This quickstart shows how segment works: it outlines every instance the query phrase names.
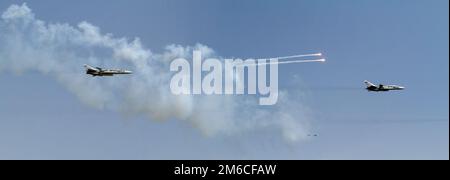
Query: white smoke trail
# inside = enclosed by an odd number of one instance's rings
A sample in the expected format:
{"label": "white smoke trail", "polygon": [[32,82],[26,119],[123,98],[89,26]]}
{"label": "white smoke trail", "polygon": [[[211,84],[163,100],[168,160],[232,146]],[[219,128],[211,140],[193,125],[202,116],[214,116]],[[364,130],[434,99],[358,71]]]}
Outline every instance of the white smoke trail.
{"label": "white smoke trail", "polygon": [[[242,132],[265,128],[277,128],[287,142],[294,142],[307,138],[308,130],[308,110],[304,105],[297,101],[286,92],[280,92],[279,103],[269,109],[258,106],[255,99],[245,96],[175,96],[170,93],[169,86],[171,75],[169,68],[170,61],[176,58],[192,59],[191,55],[193,50],[199,50],[205,58],[217,56],[211,48],[200,44],[190,47],[184,47],[177,45],[167,46],[165,52],[157,54],[145,49],[138,38],[131,41],[125,38],[117,38],[110,34],[102,34],[99,28],[87,22],[81,22],[75,27],[68,24],[48,23],[37,19],[27,4],[21,5],[12,5],[2,14],[0,22],[0,71],[11,72],[18,72],[37,71],[57,80],[78,97],[82,103],[98,109],[109,109],[132,115],[145,115],[154,120],[179,119],[190,123],[207,135],[232,135],[237,132]],[[128,76],[109,78],[94,78],[85,75],[82,68],[82,64],[89,64],[108,67],[119,67],[132,70],[134,76]]]}
{"label": "white smoke trail", "polygon": [[264,59],[276,59],[280,60],[287,59],[299,58],[306,57],[317,57],[322,56],[322,53],[315,53],[313,54],[307,54],[299,55],[285,56],[273,58],[261,58]]}
{"label": "white smoke trail", "polygon": [[257,63],[253,64],[243,64],[238,66],[256,66],[267,65],[278,64],[276,65],[284,64],[288,64],[303,63],[320,62],[324,62],[327,60],[323,59],[318,59],[314,60],[295,60],[276,62]]}

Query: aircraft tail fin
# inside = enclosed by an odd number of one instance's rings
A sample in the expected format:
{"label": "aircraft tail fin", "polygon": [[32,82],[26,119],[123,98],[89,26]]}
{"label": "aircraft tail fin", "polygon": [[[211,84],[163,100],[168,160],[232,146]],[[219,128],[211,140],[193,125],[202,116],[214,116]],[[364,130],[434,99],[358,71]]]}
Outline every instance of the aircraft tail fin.
{"label": "aircraft tail fin", "polygon": [[87,64],[84,64],[84,67],[88,70],[100,71],[99,70],[98,68],[95,68]]}
{"label": "aircraft tail fin", "polygon": [[368,88],[369,87],[376,86],[376,85],[366,80],[364,82]]}
{"label": "aircraft tail fin", "polygon": [[93,68],[93,67],[87,64],[82,65],[87,69],[89,69]]}

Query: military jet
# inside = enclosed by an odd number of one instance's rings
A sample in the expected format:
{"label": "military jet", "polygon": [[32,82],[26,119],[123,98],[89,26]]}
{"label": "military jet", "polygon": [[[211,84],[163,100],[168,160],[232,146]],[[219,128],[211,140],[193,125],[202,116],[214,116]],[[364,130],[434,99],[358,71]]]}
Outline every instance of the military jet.
{"label": "military jet", "polygon": [[89,74],[93,76],[112,76],[118,74],[132,74],[132,71],[127,70],[113,69],[104,69],[97,67],[93,67],[89,65],[85,64],[84,66],[86,69],[86,74]]}
{"label": "military jet", "polygon": [[403,90],[406,88],[401,86],[395,85],[385,85],[381,84],[377,86],[374,84],[366,80],[363,82],[367,85],[366,89],[369,91],[373,91],[378,92],[382,91],[399,90]]}

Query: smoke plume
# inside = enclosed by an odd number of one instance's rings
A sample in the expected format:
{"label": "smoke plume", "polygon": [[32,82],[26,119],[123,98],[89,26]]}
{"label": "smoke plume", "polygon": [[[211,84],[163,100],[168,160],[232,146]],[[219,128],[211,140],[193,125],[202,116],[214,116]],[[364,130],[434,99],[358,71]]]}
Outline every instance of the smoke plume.
{"label": "smoke plume", "polygon": [[[169,85],[172,74],[169,70],[169,63],[176,58],[192,59],[192,50],[200,50],[204,58],[213,57],[220,58],[214,50],[204,45],[199,44],[192,46],[168,45],[163,53],[155,53],[144,47],[139,38],[131,39],[115,37],[111,34],[101,33],[100,28],[87,22],[82,22],[75,26],[64,23],[50,23],[37,19],[29,7],[22,5],[12,5],[1,15],[0,26],[0,72],[23,73],[32,71],[41,73],[59,82],[78,98],[82,103],[97,109],[107,109],[134,116],[145,116],[152,120],[162,121],[170,119],[174,119],[187,122],[207,136],[228,135],[268,128],[278,130],[286,141],[295,142],[307,138],[308,130],[308,108],[284,91],[280,91],[278,104],[269,108],[259,106],[255,97],[247,96],[175,96],[170,93]],[[117,67],[132,70],[134,75],[128,76],[119,76],[112,78],[93,78],[84,74],[82,64],[90,64],[102,67]]]}

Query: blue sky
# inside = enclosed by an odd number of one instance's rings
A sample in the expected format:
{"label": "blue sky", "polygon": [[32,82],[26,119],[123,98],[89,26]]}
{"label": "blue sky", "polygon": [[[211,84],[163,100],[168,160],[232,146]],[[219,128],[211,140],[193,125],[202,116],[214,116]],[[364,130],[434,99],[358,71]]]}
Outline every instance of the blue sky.
{"label": "blue sky", "polygon": [[[312,129],[320,136],[309,141],[292,144],[283,142],[276,131],[269,128],[228,136],[205,137],[188,124],[178,121],[155,122],[139,117],[128,117],[113,111],[92,109],[84,106],[76,97],[55,81],[37,72],[29,72],[19,75],[0,71],[0,159],[448,159],[449,145],[449,105],[448,0],[358,0],[260,1],[254,0],[204,1],[200,0],[188,1],[104,1],[98,0],[65,2],[54,0],[26,2],[39,19],[54,23],[67,23],[75,25],[82,21],[87,21],[118,37],[139,37],[144,45],[155,52],[162,51],[164,46],[171,44],[192,45],[199,43],[207,45],[224,57],[270,57],[315,52],[323,52],[329,62],[322,64],[299,64],[280,67],[280,89],[306,94],[305,103],[311,108],[313,115]],[[378,83],[399,84],[407,87],[404,92],[368,93],[363,89],[365,79]],[[0,1],[0,8],[2,12],[15,2],[20,5],[23,1]],[[301,77],[302,89],[293,84],[296,77]]]}

